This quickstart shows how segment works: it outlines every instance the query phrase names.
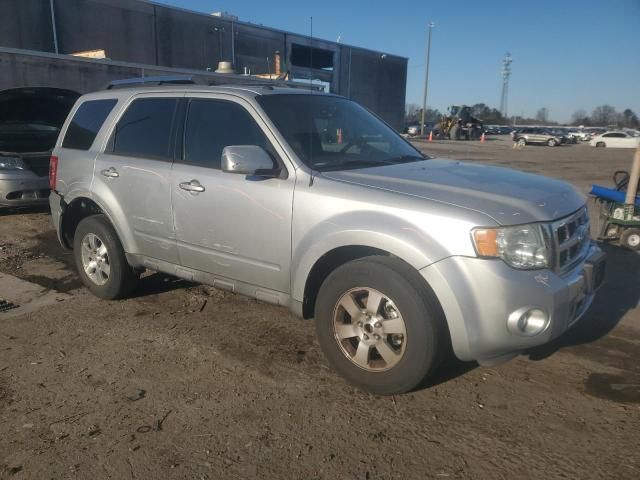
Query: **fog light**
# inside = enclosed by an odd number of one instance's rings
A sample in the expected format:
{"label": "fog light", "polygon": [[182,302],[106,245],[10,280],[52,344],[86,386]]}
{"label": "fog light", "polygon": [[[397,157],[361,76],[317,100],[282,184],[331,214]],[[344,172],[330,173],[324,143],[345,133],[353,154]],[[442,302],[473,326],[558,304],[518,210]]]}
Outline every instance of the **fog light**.
{"label": "fog light", "polygon": [[512,333],[524,336],[535,336],[542,332],[547,328],[549,321],[549,317],[545,311],[537,307],[528,306],[519,309],[510,314],[507,324],[508,330]]}

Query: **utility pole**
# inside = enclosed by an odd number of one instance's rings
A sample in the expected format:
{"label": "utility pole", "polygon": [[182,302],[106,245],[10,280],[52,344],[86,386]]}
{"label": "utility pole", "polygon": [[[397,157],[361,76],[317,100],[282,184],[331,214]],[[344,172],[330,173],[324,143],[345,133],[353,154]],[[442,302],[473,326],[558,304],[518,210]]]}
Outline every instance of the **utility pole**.
{"label": "utility pole", "polygon": [[424,137],[424,129],[426,109],[427,102],[428,84],[429,72],[430,52],[431,46],[432,30],[435,25],[433,21],[428,24],[428,39],[426,57],[426,63],[425,82],[423,99],[421,119],[420,132],[421,137]]}
{"label": "utility pole", "polygon": [[503,60],[503,65],[502,76],[503,80],[502,85],[502,90],[500,106],[500,112],[505,119],[508,115],[508,94],[509,80],[511,73],[511,68],[512,58],[509,52],[507,52]]}

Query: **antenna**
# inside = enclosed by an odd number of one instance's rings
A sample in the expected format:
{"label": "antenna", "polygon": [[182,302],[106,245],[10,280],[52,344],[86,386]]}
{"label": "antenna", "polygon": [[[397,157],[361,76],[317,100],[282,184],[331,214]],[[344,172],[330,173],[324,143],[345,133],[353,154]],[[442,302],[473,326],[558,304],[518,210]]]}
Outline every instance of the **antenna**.
{"label": "antenna", "polygon": [[508,51],[503,59],[502,82],[502,90],[500,106],[500,111],[503,117],[507,119],[508,113],[508,93],[509,81],[511,74],[511,67],[512,59],[511,55]]}
{"label": "antenna", "polygon": [[[308,136],[309,140],[309,161],[311,168],[311,172],[309,182],[309,187],[313,186],[315,174],[313,168],[313,119],[310,107],[309,112],[309,132]],[[309,75],[309,85],[312,95],[313,93],[313,33],[313,15],[310,18],[310,44]]]}

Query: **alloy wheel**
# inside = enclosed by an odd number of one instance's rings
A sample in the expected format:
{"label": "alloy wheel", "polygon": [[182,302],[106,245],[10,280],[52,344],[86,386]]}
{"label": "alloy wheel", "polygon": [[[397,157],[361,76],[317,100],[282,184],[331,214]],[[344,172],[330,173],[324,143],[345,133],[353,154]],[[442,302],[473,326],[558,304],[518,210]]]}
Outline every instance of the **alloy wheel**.
{"label": "alloy wheel", "polygon": [[92,233],[88,233],[83,238],[81,244],[81,258],[84,271],[90,280],[97,285],[103,285],[108,282],[111,268],[109,260],[109,254],[105,244],[98,236]]}
{"label": "alloy wheel", "polygon": [[333,319],[333,330],[335,339],[346,358],[360,368],[372,372],[379,372],[389,370],[399,363],[406,350],[407,338],[405,322],[400,312],[392,299],[375,289],[366,287],[358,287],[349,290],[340,297],[334,308]]}

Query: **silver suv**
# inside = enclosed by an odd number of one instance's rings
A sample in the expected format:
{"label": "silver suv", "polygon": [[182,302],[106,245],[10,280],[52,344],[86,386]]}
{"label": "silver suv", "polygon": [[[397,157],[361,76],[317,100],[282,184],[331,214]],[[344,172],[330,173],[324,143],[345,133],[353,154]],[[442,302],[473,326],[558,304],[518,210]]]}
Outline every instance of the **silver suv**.
{"label": "silver suv", "polygon": [[552,133],[548,130],[544,128],[528,127],[524,128],[514,136],[514,140],[518,145],[523,146],[530,144],[540,144],[552,147],[557,146],[564,143],[561,137]]}
{"label": "silver suv", "polygon": [[287,307],[300,317],[315,318],[319,343],[332,366],[354,384],[372,393],[391,394],[411,390],[432,374],[451,347],[459,359],[495,364],[559,336],[587,310],[602,279],[605,258],[590,240],[585,199],[566,183],[502,168],[425,157],[387,125],[353,101],[333,95],[278,87],[148,87],[100,92],[81,97],[66,120],[51,159],[51,211],[61,244],[73,250],[82,282],[98,297],[112,299],[129,295],[144,269],[164,272]]}

